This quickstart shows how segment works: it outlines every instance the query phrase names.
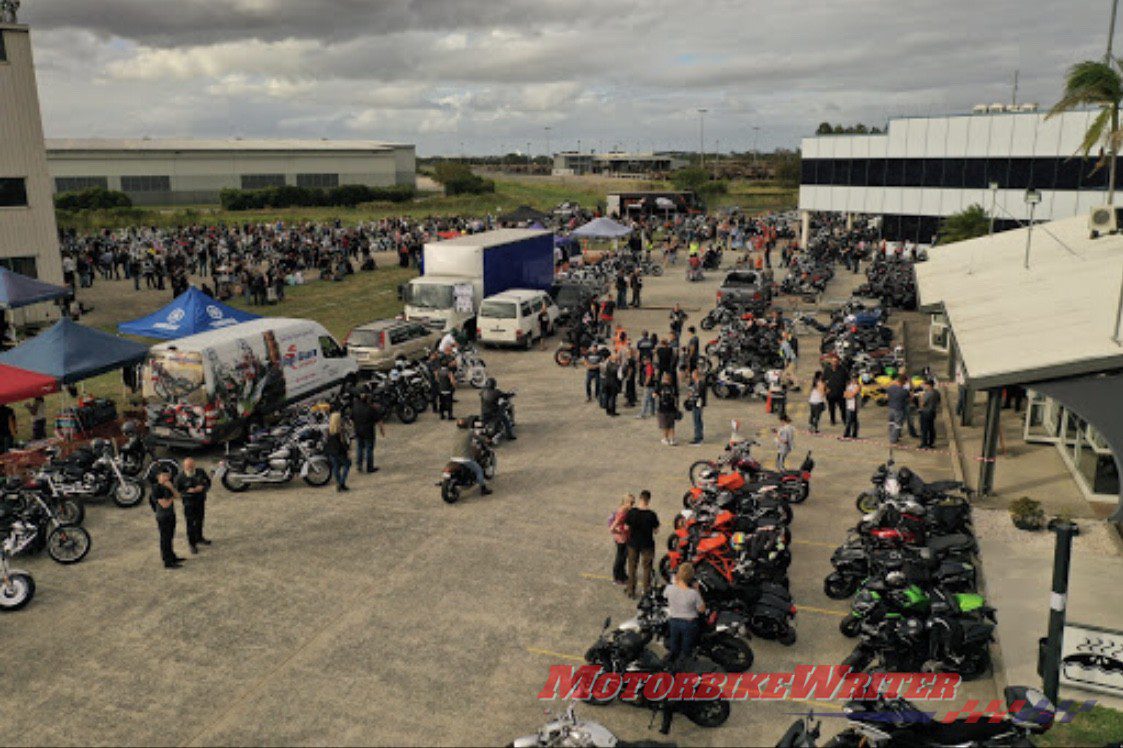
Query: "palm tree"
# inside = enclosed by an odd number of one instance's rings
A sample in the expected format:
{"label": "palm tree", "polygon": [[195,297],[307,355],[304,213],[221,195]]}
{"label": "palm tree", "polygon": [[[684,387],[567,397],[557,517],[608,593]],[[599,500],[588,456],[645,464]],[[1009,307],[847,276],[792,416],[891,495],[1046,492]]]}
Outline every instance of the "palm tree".
{"label": "palm tree", "polygon": [[[1120,107],[1123,102],[1123,79],[1118,68],[1119,61],[1083,61],[1072,66],[1067,73],[1063,96],[1050,111],[1047,118],[1085,106],[1101,107],[1101,111],[1089,127],[1080,148],[1085,158],[1097,143],[1106,143],[1109,160],[1109,194],[1108,204],[1113,204],[1116,178],[1116,160],[1123,135],[1119,128]],[[1095,168],[1102,166],[1102,157]]]}

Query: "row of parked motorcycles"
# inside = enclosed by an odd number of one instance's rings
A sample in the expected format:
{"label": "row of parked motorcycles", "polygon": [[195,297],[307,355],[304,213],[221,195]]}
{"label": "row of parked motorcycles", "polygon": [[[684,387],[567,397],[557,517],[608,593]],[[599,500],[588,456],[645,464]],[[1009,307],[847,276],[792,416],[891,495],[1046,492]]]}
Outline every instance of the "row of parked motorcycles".
{"label": "row of parked motorcycles", "polygon": [[[669,585],[680,563],[692,562],[698,589],[707,607],[692,662],[677,665],[691,672],[746,672],[755,661],[750,641],[754,635],[789,645],[796,643],[794,623],[796,612],[788,587],[787,571],[790,561],[792,506],[808,497],[813,461],[809,455],[799,470],[778,472],[764,469],[751,455],[752,441],[731,444],[725,455],[713,461],[701,460],[690,467],[692,486],[683,496],[684,510],[675,517],[674,532],[667,541],[667,552],[659,562],[659,576]],[[654,652],[651,646],[668,635],[666,601],[658,587],[641,596],[634,615],[615,627],[607,618],[599,638],[585,653],[585,661],[609,673],[662,672],[673,665]],[[682,702],[673,708],[701,727],[718,727],[728,719],[730,706],[726,699]],[[660,708],[639,695],[628,703],[649,708]],[[575,727],[571,715],[554,726],[558,730]]]}
{"label": "row of parked motorcycles", "polygon": [[914,265],[913,261],[892,257],[887,257],[882,253],[877,253],[867,268],[866,273],[867,281],[855,290],[855,296],[879,299],[883,307],[893,307],[906,310],[915,310],[917,305],[917,292]]}
{"label": "row of parked motorcycles", "polygon": [[843,662],[854,670],[882,670],[896,672],[953,672],[970,681],[984,675],[990,666],[989,645],[993,638],[996,614],[977,591],[977,544],[973,532],[969,490],[956,481],[924,482],[916,473],[889,460],[872,475],[872,489],[860,494],[855,503],[862,517],[849,532],[847,540],[831,555],[832,572],[824,579],[824,593],[833,599],[852,598],[850,614],[839,623],[842,635],[859,639],[851,655]]}

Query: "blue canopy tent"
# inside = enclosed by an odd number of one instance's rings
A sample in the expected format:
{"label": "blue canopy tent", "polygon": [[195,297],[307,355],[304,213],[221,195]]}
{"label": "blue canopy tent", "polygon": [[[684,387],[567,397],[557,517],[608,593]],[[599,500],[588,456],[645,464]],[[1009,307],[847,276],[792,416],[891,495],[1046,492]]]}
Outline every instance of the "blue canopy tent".
{"label": "blue canopy tent", "polygon": [[0,308],[13,309],[44,301],[49,301],[67,297],[71,293],[68,288],[43,282],[4,268],[0,268]]}
{"label": "blue canopy tent", "polygon": [[600,239],[614,239],[629,235],[632,229],[606,217],[596,218],[573,231],[571,235],[579,238]]}
{"label": "blue canopy tent", "polygon": [[64,384],[71,384],[140,360],[147,354],[147,346],[120,338],[73,322],[64,317],[53,326],[17,347],[0,355],[0,363],[53,377]]}
{"label": "blue canopy tent", "polygon": [[208,296],[191,286],[187,291],[159,310],[145,317],[118,325],[118,332],[150,338],[174,339],[202,332],[211,331],[259,318],[257,315],[230,307]]}

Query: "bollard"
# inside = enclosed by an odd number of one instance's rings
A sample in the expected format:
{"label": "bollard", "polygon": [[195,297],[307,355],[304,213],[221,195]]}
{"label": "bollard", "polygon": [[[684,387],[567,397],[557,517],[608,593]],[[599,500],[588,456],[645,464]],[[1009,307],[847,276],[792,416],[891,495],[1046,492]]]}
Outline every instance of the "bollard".
{"label": "bollard", "polygon": [[1068,520],[1057,523],[1052,529],[1056,535],[1052,587],[1048,631],[1048,636],[1044,646],[1043,689],[1045,694],[1054,704],[1058,703],[1058,691],[1064,628],[1066,615],[1068,583],[1071,560],[1072,540],[1077,533],[1077,526]]}

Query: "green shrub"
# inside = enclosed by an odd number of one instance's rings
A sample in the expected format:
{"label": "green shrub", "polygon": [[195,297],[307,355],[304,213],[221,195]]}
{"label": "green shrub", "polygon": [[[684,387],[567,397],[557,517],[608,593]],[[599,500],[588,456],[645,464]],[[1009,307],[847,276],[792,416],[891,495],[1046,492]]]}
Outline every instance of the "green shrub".
{"label": "green shrub", "polygon": [[55,208],[71,211],[88,210],[100,210],[114,208],[132,208],[132,201],[125,193],[117,191],[111,191],[101,187],[92,187],[83,190],[59,193],[54,198]]}
{"label": "green shrub", "polygon": [[398,203],[410,200],[415,196],[415,189],[407,185],[394,185],[386,187],[374,187],[358,184],[350,184],[324,190],[319,188],[303,188],[289,185],[277,186],[254,190],[225,189],[220,192],[220,201],[223,208],[230,211],[240,211],[273,208],[328,206],[341,206],[352,207],[365,202],[385,201]]}

